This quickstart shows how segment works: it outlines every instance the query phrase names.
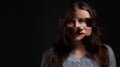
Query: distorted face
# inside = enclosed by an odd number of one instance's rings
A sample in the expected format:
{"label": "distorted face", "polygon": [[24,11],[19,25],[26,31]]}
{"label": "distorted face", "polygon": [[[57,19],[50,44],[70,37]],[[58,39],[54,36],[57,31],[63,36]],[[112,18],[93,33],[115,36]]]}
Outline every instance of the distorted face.
{"label": "distorted face", "polygon": [[66,23],[66,27],[68,28],[69,32],[68,31],[69,35],[73,38],[72,39],[76,41],[76,40],[80,40],[84,38],[86,36],[87,36],[91,35],[92,29],[93,28],[88,25],[90,20],[91,20],[91,19],[90,15],[88,11],[77,8],[76,7],[74,14],[75,14],[73,19],[70,19],[70,21]]}

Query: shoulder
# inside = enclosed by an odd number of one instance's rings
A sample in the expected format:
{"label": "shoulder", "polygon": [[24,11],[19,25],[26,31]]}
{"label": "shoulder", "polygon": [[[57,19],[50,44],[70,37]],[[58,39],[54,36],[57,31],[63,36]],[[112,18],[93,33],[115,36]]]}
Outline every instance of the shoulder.
{"label": "shoulder", "polygon": [[51,59],[52,58],[54,46],[51,45],[49,46],[43,51],[42,58],[42,63],[44,63]]}
{"label": "shoulder", "polygon": [[52,54],[54,49],[54,45],[52,44],[48,46],[47,47],[44,51],[43,54],[43,56],[48,56]]}
{"label": "shoulder", "polygon": [[41,66],[42,67],[49,67],[49,63],[50,64],[53,53],[54,46],[53,45],[49,45],[44,51],[42,55]]}
{"label": "shoulder", "polygon": [[104,44],[108,51],[109,55],[114,54],[113,48],[109,45],[108,44]]}
{"label": "shoulder", "polygon": [[114,51],[110,45],[106,45],[105,43],[106,48],[107,46],[109,57],[109,61],[110,67],[116,67],[116,58],[114,52]]}

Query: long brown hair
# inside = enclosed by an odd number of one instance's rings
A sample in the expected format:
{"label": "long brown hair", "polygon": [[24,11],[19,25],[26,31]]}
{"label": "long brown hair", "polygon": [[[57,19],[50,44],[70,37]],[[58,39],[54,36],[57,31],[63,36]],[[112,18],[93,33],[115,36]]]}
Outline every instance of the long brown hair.
{"label": "long brown hair", "polygon": [[[92,18],[96,18],[95,11],[86,3],[82,1],[76,1],[72,3],[71,3],[68,8],[67,11],[65,18],[60,21],[60,22],[62,25],[64,29],[64,33],[63,34],[59,36],[58,40],[59,41],[55,44],[54,49],[52,56],[52,61],[51,59],[52,65],[51,63],[52,67],[62,67],[63,65],[63,63],[65,59],[69,54],[72,51],[73,47],[72,49],[69,45],[71,44],[68,42],[71,42],[67,39],[69,39],[66,35],[66,30],[65,23],[66,23],[68,19],[70,19],[74,17],[74,11],[76,10],[74,10],[76,6],[80,9],[88,11],[91,17]],[[82,39],[82,42],[85,44],[85,48],[91,57],[91,58],[97,62],[99,67],[109,67],[109,60],[108,51],[107,49],[101,41],[100,39],[101,33],[100,29],[97,25],[95,20],[94,20],[90,22],[90,26],[92,27],[92,32],[90,36],[86,36],[86,37]]]}

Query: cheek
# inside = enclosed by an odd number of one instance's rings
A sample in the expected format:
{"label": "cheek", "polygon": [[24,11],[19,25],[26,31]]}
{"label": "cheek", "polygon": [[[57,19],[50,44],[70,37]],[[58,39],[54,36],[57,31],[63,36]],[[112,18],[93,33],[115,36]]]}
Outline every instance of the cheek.
{"label": "cheek", "polygon": [[91,35],[92,31],[92,27],[87,27],[85,28],[87,33],[85,34],[87,35]]}
{"label": "cheek", "polygon": [[73,27],[73,24],[66,24],[67,27]]}
{"label": "cheek", "polygon": [[86,23],[85,22],[80,25],[83,27],[88,27]]}

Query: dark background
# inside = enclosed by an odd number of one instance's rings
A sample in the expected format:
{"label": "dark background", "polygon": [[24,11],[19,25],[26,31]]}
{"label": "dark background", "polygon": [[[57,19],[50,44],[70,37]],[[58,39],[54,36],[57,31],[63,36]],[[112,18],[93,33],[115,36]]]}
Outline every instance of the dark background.
{"label": "dark background", "polygon": [[[9,1],[1,2],[0,6],[1,8],[0,16],[1,18],[0,30],[1,36],[0,35],[1,40],[0,49],[0,65],[3,67],[40,67],[41,57],[43,52],[47,46],[56,41],[56,38],[59,32],[59,29],[58,24],[59,18],[64,17],[65,13],[65,9],[66,5],[72,0],[41,0],[38,2],[28,2],[20,1]],[[104,28],[104,35],[102,39],[105,43],[111,45],[115,53],[117,63],[118,67],[120,66],[120,55],[119,51],[120,51],[119,47],[120,29],[119,31],[120,24],[119,26],[120,20],[120,2],[113,0],[90,0],[88,1],[86,0],[96,11],[98,15],[99,19],[99,20],[98,24],[102,27]]]}

